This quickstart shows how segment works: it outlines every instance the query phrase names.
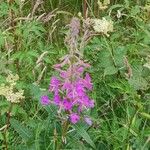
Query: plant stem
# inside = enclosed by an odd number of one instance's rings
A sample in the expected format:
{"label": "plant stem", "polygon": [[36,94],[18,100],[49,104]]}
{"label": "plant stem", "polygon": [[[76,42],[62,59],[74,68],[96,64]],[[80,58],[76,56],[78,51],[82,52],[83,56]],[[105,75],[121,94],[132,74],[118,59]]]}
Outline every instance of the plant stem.
{"label": "plant stem", "polygon": [[69,124],[69,120],[66,120],[62,125],[62,130],[61,143],[58,143],[58,139],[57,142],[56,150],[61,150],[62,148],[62,144],[66,144],[66,135],[68,130]]}
{"label": "plant stem", "polygon": [[3,137],[4,135],[4,140],[5,150],[8,150],[8,146],[7,137],[7,132],[10,125],[11,111],[12,111],[13,103],[11,103],[7,114],[6,115],[7,119],[6,120],[6,128],[4,129],[4,133]]}
{"label": "plant stem", "polygon": [[87,6],[87,0],[83,0],[83,14],[85,20],[86,18]]}

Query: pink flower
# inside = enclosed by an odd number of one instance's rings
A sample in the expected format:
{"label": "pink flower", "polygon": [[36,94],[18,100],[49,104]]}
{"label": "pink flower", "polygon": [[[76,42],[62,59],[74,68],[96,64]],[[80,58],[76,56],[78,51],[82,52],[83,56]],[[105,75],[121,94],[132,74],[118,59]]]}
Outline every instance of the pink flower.
{"label": "pink flower", "polygon": [[75,124],[80,120],[80,116],[78,114],[74,113],[73,112],[70,116],[70,121],[74,124]]}
{"label": "pink flower", "polygon": [[70,102],[66,99],[63,100],[63,105],[65,110],[71,110],[72,108],[72,103]]}
{"label": "pink flower", "polygon": [[49,97],[46,95],[42,96],[41,97],[41,104],[44,105],[49,105],[50,103]]}
{"label": "pink flower", "polygon": [[92,90],[91,76],[90,78],[90,76],[87,72],[84,80],[84,85],[87,89]]}
{"label": "pink flower", "polygon": [[61,101],[61,99],[59,95],[57,94],[58,95],[54,95],[54,104],[59,105]]}
{"label": "pink flower", "polygon": [[67,91],[71,89],[72,89],[72,85],[70,81],[65,81],[62,87],[62,90],[67,90]]}
{"label": "pink flower", "polygon": [[82,72],[83,74],[84,68],[85,67],[78,67],[77,70],[77,72],[81,74]]}
{"label": "pink flower", "polygon": [[56,78],[58,77],[53,76],[55,77],[52,77],[50,82],[49,91],[54,92],[56,94],[58,94],[58,92],[60,84],[60,80],[58,79]]}
{"label": "pink flower", "polygon": [[75,86],[77,94],[79,95],[77,96],[84,96],[84,88],[82,84],[78,82],[77,82]]}
{"label": "pink flower", "polygon": [[94,106],[94,100],[90,100],[88,96],[86,95],[85,95],[81,98],[80,102],[81,104],[88,108],[93,108]]}

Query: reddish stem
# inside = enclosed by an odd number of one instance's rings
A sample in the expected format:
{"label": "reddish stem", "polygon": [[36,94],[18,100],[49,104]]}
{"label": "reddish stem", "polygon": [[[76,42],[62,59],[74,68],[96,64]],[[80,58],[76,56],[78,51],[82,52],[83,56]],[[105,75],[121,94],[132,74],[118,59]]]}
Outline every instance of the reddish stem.
{"label": "reddish stem", "polygon": [[86,17],[87,7],[87,0],[83,0],[83,15],[85,20],[87,16]]}

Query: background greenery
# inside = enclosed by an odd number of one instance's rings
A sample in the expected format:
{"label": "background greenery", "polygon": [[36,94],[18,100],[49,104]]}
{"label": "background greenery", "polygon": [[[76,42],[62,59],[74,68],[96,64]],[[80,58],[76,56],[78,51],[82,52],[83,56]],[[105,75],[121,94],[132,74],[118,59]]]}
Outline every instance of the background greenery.
{"label": "background greenery", "polygon": [[[114,32],[108,37],[102,35],[93,38],[84,50],[84,58],[89,61],[92,66],[89,71],[93,79],[94,87],[92,96],[96,103],[95,107],[90,113],[94,124],[90,127],[82,123],[74,126],[70,126],[67,135],[67,143],[62,145],[62,149],[80,150],[88,150],[92,149],[99,150],[148,150],[150,147],[150,117],[149,113],[150,107],[150,18],[150,0],[112,0],[108,8],[104,10],[100,10],[96,0],[88,0],[89,17],[97,18],[108,17],[112,19],[114,23]],[[83,1],[79,0],[45,0],[33,11],[35,7],[36,1],[28,0],[23,1],[17,0],[12,0],[8,1],[0,0],[0,83],[4,83],[6,75],[9,69],[15,74],[19,75],[20,79],[16,88],[21,88],[25,90],[25,100],[19,104],[14,105],[11,113],[10,126],[7,132],[7,137],[8,149],[13,150],[52,150],[57,149],[57,144],[62,141],[54,141],[57,137],[61,138],[62,131],[59,120],[56,115],[56,108],[52,106],[43,107],[39,102],[41,94],[46,93],[51,75],[55,73],[51,65],[59,62],[59,58],[67,53],[64,43],[64,39],[66,31],[65,27],[73,16],[77,16],[78,12],[83,12]],[[7,113],[10,104],[2,97],[0,97],[0,128],[6,124]],[[7,149],[4,140],[3,133],[0,129],[0,149]],[[48,13],[51,18],[47,20]],[[41,16],[44,13],[45,18]]]}

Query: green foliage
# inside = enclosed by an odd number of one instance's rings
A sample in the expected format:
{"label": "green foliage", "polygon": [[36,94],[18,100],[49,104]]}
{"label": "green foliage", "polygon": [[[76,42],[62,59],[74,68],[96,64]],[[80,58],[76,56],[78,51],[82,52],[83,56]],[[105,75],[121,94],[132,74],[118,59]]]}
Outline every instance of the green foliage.
{"label": "green foliage", "polygon": [[[39,101],[42,94],[48,94],[52,100],[52,95],[47,92],[50,76],[54,74],[52,66],[58,62],[60,58],[66,54],[65,46],[63,40],[65,31],[64,26],[69,23],[71,17],[79,12],[83,12],[81,5],[81,0],[61,1],[46,0],[36,8],[36,12],[32,14],[32,10],[35,5],[34,1],[28,0],[21,4],[20,1],[14,1],[11,5],[6,1],[2,0],[0,4],[0,85],[5,82],[5,78],[9,71],[19,75],[20,78],[16,88],[25,89],[25,100],[18,104],[14,104],[11,110],[8,130],[5,132],[4,128],[7,123],[7,118],[9,113],[10,105],[4,97],[0,96],[0,149],[6,149],[6,141],[8,149],[17,150],[44,150],[67,149],[76,150],[74,149],[93,150],[149,150],[150,122],[150,64],[150,32],[149,28],[150,10],[150,2],[147,0],[140,1],[120,0],[112,0],[109,6],[106,10],[99,10],[96,2],[92,0],[88,3],[89,11],[89,16],[93,16],[100,18],[105,16],[112,19],[114,23],[114,31],[107,37],[103,35],[99,35],[93,38],[85,48],[84,53],[85,59],[89,61],[92,67],[89,71],[92,76],[94,84],[94,88],[92,96],[96,103],[95,109],[90,112],[94,124],[90,127],[84,124],[73,125],[69,125],[66,135],[66,142],[62,143],[62,135],[63,131],[62,126],[56,113],[57,109],[53,105],[42,107]],[[56,8],[59,8],[54,17],[45,23],[40,20],[43,14],[47,14]]]}

